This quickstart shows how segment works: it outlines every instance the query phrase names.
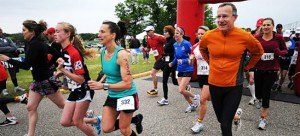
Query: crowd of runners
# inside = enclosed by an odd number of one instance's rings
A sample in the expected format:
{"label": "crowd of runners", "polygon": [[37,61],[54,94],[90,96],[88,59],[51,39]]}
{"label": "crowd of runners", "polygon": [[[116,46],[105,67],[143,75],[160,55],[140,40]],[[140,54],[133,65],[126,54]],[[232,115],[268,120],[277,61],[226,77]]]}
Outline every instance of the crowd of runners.
{"label": "crowd of runners", "polygon": [[[160,106],[165,106],[169,104],[168,93],[168,80],[171,76],[173,85],[178,86],[178,91],[187,103],[187,108],[183,111],[188,114],[199,109],[198,117],[195,117],[196,123],[191,128],[192,133],[199,133],[203,130],[205,125],[204,121],[207,108],[207,102],[211,101],[223,136],[232,136],[232,124],[238,129],[241,125],[241,116],[243,111],[239,106],[241,100],[245,77],[252,96],[248,103],[261,110],[258,116],[257,128],[264,131],[267,127],[270,103],[271,90],[281,92],[286,75],[289,79],[288,88],[293,89],[293,78],[295,71],[298,53],[296,50],[299,45],[300,33],[300,28],[295,31],[283,30],[281,23],[276,25],[276,31],[273,31],[275,24],[274,20],[268,17],[257,20],[256,30],[238,28],[233,24],[239,16],[236,7],[231,3],[223,3],[218,6],[216,22],[217,21],[218,28],[210,30],[207,26],[199,26],[196,32],[196,40],[192,42],[185,32],[183,27],[168,25],[163,28],[164,35],[155,34],[155,26],[148,26],[144,29],[146,33],[142,45],[133,38],[131,43],[134,50],[141,49],[144,59],[148,63],[149,51],[153,52],[155,60],[151,73],[153,88],[146,93],[150,96],[158,96],[158,82],[157,71],[162,70],[163,79],[162,83],[163,89],[163,98],[156,103]],[[91,79],[84,59],[95,57],[95,50],[85,49],[82,40],[76,32],[76,28],[71,23],[60,22],[54,27],[47,28],[47,23],[43,21],[25,20],[23,24],[22,33],[25,40],[25,57],[22,61],[14,59],[20,52],[11,40],[3,35],[2,29],[0,29],[0,71],[0,91],[3,96],[8,94],[6,84],[8,77],[7,68],[16,92],[24,92],[24,94],[13,98],[5,97],[0,97],[0,108],[7,118],[0,126],[14,125],[18,123],[17,118],[9,110],[6,104],[12,102],[18,102],[26,104],[28,112],[28,132],[24,135],[34,136],[36,132],[36,126],[38,119],[37,109],[43,97],[47,96],[62,111],[60,123],[63,127],[75,126],[86,135],[99,135],[119,130],[123,135],[134,136],[143,132],[142,122],[143,114],[134,114],[139,108],[139,101],[138,92],[146,92],[136,86],[133,80],[130,68],[131,63],[136,64],[136,54],[130,59],[129,51],[124,48],[125,27],[122,22],[116,23],[109,21],[104,21],[101,25],[98,36],[100,43],[104,47],[100,50],[101,68],[101,76],[96,80]],[[93,99],[95,91],[107,91],[107,98],[102,107],[102,115],[94,115],[94,110],[89,110],[89,106]],[[20,69],[31,70],[32,80],[28,93],[18,85],[16,72]],[[200,90],[195,94],[191,92],[190,81],[193,75],[196,70]],[[69,89],[70,93],[66,100],[59,91],[60,88]],[[136,126],[135,131],[131,128],[131,123]],[[139,49],[135,44],[141,46]]]}

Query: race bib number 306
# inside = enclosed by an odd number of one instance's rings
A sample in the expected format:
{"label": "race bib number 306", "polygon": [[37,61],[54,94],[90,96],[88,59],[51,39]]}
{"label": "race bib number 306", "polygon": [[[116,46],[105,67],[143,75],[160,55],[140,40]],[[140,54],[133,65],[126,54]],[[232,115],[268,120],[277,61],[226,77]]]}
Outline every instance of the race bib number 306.
{"label": "race bib number 306", "polygon": [[265,53],[261,56],[261,60],[265,61],[269,60],[273,60],[274,58],[274,53]]}
{"label": "race bib number 306", "polygon": [[126,97],[117,99],[117,111],[128,110],[133,110],[135,109],[134,100],[133,96],[128,96]]}

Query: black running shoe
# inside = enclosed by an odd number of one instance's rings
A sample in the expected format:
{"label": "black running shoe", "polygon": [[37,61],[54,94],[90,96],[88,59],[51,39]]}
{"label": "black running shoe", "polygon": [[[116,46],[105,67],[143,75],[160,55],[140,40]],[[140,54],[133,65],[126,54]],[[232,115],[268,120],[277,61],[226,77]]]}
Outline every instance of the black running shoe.
{"label": "black running shoe", "polygon": [[142,122],[143,118],[143,115],[141,114],[137,114],[136,117],[140,120],[135,124],[136,126],[136,130],[138,134],[141,134],[143,130]]}
{"label": "black running shoe", "polygon": [[0,122],[0,126],[3,126],[14,125],[18,124],[17,119],[15,117],[11,119],[6,118],[6,120],[1,123]]}

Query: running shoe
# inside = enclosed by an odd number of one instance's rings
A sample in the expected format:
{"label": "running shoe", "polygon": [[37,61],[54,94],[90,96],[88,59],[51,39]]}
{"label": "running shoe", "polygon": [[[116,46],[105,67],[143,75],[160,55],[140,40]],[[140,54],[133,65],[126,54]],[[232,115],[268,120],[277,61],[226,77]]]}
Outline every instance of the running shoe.
{"label": "running shoe", "polygon": [[7,91],[7,89],[3,89],[2,92],[3,96],[5,96],[9,94]]}
{"label": "running shoe", "polygon": [[196,124],[190,129],[195,133],[200,133],[204,128],[204,124],[203,123],[199,123],[197,120]]}
{"label": "running shoe", "polygon": [[259,122],[258,129],[261,130],[265,130],[266,128],[267,123],[266,119],[262,119],[262,117]]}
{"label": "running shoe", "polygon": [[18,96],[20,101],[20,103],[27,104],[28,102],[28,93],[26,93],[20,96]]}
{"label": "running shoe", "polygon": [[196,109],[199,105],[200,103],[200,95],[195,95],[195,97],[193,99],[193,105]]}
{"label": "running shoe", "polygon": [[134,117],[136,117],[140,120],[135,124],[136,126],[136,130],[138,134],[141,134],[143,130],[142,122],[143,120],[143,115],[142,114],[138,114]]}
{"label": "running shoe", "polygon": [[185,113],[189,113],[196,110],[197,107],[193,106],[193,104],[190,105],[186,108]]}
{"label": "running shoe", "polygon": [[101,134],[101,127],[102,115],[101,117],[100,115],[96,117],[97,122],[94,124],[92,124],[92,125],[96,131],[97,135],[100,136]]}
{"label": "running shoe", "polygon": [[277,89],[278,85],[276,82],[275,85],[274,83],[271,89],[271,90],[275,91]]}
{"label": "running shoe", "polygon": [[186,86],[186,90],[190,92],[191,90],[191,86],[189,84]]}
{"label": "running shoe", "polygon": [[234,124],[235,130],[239,130],[240,129],[242,124],[241,120],[241,116],[243,112],[241,108],[238,108],[236,112],[236,114],[238,117],[237,118],[239,119],[234,119]]}
{"label": "running shoe", "polygon": [[156,96],[158,93],[159,92],[155,89],[151,89],[153,90],[147,91],[147,92],[148,95],[152,96]]}
{"label": "running shoe", "polygon": [[88,110],[86,113],[86,117],[89,118],[94,118],[94,111],[92,110]]}
{"label": "running shoe", "polygon": [[254,105],[255,103],[256,100],[257,102],[257,99],[252,97],[249,102],[249,105]]}
{"label": "running shoe", "polygon": [[255,105],[257,109],[260,109],[262,106],[262,101],[261,100],[257,100],[256,102],[255,100]]}
{"label": "running shoe", "polygon": [[163,98],[160,100],[156,102],[160,105],[159,106],[169,105],[167,104],[169,104],[167,99]]}
{"label": "running shoe", "polygon": [[23,92],[27,90],[23,88],[22,88],[18,86],[14,88],[15,93],[16,92],[20,91],[18,92]]}
{"label": "running shoe", "polygon": [[14,117],[10,117],[12,118],[6,118],[6,120],[1,123],[0,122],[0,126],[3,126],[14,125],[18,124],[18,122],[16,118]]}

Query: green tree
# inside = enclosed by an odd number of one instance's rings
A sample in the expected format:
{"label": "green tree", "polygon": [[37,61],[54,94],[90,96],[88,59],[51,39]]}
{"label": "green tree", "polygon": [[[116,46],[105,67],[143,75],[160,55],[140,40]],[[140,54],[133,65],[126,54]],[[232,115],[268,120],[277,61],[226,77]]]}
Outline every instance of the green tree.
{"label": "green tree", "polygon": [[204,18],[205,22],[204,20],[204,25],[208,26],[210,29],[213,29],[217,27],[216,23],[215,25],[215,19],[217,19],[213,17],[212,7],[209,7],[206,3],[205,8],[205,20]]}
{"label": "green tree", "polygon": [[[177,1],[175,0],[126,0],[122,3],[120,3],[116,5],[115,10],[116,15],[121,19],[119,20],[125,21],[127,25],[128,33],[132,35],[134,35],[140,33],[146,25],[151,25],[155,26],[157,34],[158,33],[162,33],[163,29],[164,26],[169,25],[174,25],[176,22],[177,5]],[[212,8],[207,5],[205,7],[205,25],[206,25],[211,29],[216,27],[212,13]]]}

